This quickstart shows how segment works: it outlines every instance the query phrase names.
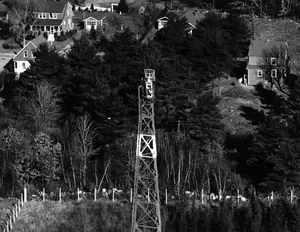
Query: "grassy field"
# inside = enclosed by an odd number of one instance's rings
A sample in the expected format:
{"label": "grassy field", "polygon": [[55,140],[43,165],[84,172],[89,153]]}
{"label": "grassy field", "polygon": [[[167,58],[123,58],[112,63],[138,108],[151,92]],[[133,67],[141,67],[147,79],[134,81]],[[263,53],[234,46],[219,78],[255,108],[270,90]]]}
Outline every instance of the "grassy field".
{"label": "grassy field", "polygon": [[253,124],[249,118],[251,118],[251,112],[245,112],[246,109],[254,108],[253,113],[262,110],[262,104],[259,98],[256,94],[256,91],[254,87],[246,86],[239,83],[234,77],[229,80],[223,78],[220,83],[220,90],[221,98],[219,103],[218,108],[223,117],[222,122],[226,127],[227,131],[233,134],[244,134],[253,133],[257,126]]}
{"label": "grassy field", "polygon": [[91,201],[81,202],[70,201],[61,203],[50,201],[46,201],[44,202],[28,202],[21,212],[14,227],[13,232],[40,232],[44,231],[51,232],[63,232],[92,231],[112,231],[119,232],[123,231],[126,232],[130,231],[131,221],[131,205],[122,205],[119,203],[95,202]]}
{"label": "grassy field", "polygon": [[12,205],[17,203],[17,200],[12,198],[6,198],[4,199],[0,198],[0,228],[5,225],[3,220],[7,220],[7,215],[11,215],[11,211],[13,207],[14,206]]}

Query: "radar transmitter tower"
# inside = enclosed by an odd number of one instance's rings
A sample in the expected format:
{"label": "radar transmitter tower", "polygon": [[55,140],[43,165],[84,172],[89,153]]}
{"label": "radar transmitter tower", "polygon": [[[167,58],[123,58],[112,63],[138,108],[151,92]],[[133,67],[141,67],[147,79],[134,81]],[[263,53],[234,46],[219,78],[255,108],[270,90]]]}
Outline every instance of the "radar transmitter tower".
{"label": "radar transmitter tower", "polygon": [[131,232],[162,232],[161,225],[160,203],[158,181],[157,158],[157,153],[155,129],[154,116],[154,93],[155,71],[154,69],[144,69],[145,77],[143,81],[143,85],[138,87],[139,109],[139,115],[136,154],[135,172],[133,201],[132,222],[132,227]]}

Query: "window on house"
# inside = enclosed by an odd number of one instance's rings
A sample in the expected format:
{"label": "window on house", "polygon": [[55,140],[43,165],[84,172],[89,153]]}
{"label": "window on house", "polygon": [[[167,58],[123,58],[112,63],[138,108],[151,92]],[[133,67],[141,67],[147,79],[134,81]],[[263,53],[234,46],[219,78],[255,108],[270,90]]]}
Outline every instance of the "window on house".
{"label": "window on house", "polygon": [[262,73],[263,75],[262,70],[258,70],[257,73],[257,77],[262,77]]}
{"label": "window on house", "polygon": [[26,69],[26,63],[23,62],[22,64],[22,68],[25,69]]}
{"label": "window on house", "polygon": [[17,69],[18,67],[16,60],[14,63],[14,68]]}
{"label": "window on house", "polygon": [[45,19],[46,17],[46,13],[39,13],[38,16],[38,18]]}
{"label": "window on house", "polygon": [[33,58],[35,58],[35,56],[33,52],[31,52],[32,59]]}
{"label": "window on house", "polygon": [[96,22],[94,21],[87,21],[87,25],[96,25]]}
{"label": "window on house", "polygon": [[276,69],[272,69],[271,72],[271,76],[272,78],[276,78],[277,76],[277,70]]}
{"label": "window on house", "polygon": [[29,51],[25,50],[23,52],[24,57],[27,58],[28,58],[28,52]]}
{"label": "window on house", "polygon": [[276,58],[271,58],[271,65],[274,66],[276,65]]}
{"label": "window on house", "polygon": [[57,19],[57,13],[50,13],[49,16],[50,19]]}

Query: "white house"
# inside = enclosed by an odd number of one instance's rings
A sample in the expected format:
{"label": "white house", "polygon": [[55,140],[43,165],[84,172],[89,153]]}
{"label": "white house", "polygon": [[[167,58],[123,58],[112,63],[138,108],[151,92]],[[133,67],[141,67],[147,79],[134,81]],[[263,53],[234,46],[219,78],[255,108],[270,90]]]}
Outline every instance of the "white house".
{"label": "white house", "polygon": [[13,57],[14,67],[14,71],[16,75],[16,77],[19,77],[20,73],[24,72],[30,65],[30,64],[29,60],[33,60],[35,57],[33,53],[36,48],[37,50],[37,48],[39,44],[47,42],[47,40],[42,36],[40,36],[30,41]]}
{"label": "white house", "polygon": [[100,15],[98,12],[98,14],[94,16],[90,16],[84,19],[83,18],[84,25],[84,29],[88,31],[90,31],[93,26],[95,30],[96,29],[99,27],[103,27],[103,21],[106,17],[106,15]]}

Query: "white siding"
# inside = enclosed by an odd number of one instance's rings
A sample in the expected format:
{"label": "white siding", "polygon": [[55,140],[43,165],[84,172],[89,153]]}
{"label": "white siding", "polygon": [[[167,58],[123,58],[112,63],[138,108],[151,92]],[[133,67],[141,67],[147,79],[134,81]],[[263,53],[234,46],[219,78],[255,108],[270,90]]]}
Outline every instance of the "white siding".
{"label": "white siding", "polygon": [[264,64],[263,58],[261,57],[255,57],[251,56],[250,58],[249,56],[249,63],[247,64],[252,65],[260,65]]}
{"label": "white siding", "polygon": [[[14,61],[14,71],[17,76],[21,73],[25,71],[30,65],[29,61]],[[25,69],[24,67],[25,65]]]}
{"label": "white siding", "polygon": [[158,23],[158,30],[162,29],[167,23],[169,21],[165,20],[159,20]]}

